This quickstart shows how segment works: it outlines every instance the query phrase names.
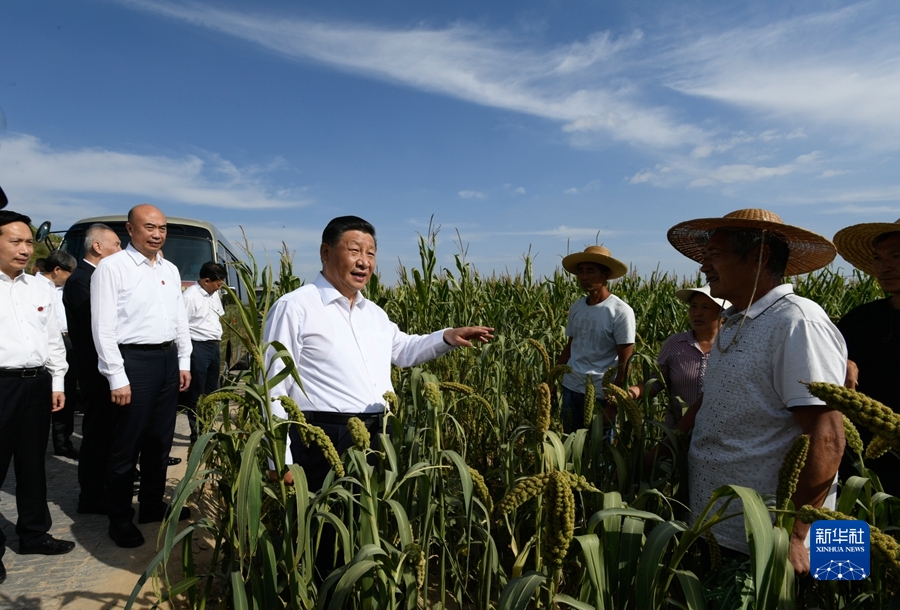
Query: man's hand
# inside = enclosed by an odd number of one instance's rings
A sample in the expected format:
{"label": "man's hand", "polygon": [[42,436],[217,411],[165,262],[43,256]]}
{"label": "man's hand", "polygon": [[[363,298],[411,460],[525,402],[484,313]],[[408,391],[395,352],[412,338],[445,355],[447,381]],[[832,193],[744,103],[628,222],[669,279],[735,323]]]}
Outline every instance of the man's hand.
{"label": "man's hand", "polygon": [[190,386],[191,378],[190,371],[184,370],[179,371],[180,379],[179,392],[184,392],[188,390]]}
{"label": "man's hand", "polygon": [[472,341],[477,341],[481,343],[486,343],[494,338],[493,332],[495,328],[480,326],[464,327],[445,330],[443,336],[445,342],[454,347],[473,347]]}
{"label": "man's hand", "polygon": [[[293,486],[294,482],[292,473],[289,470],[285,472],[284,479],[284,483],[289,486]],[[269,479],[274,482],[278,480],[277,472],[273,470],[269,470],[268,473]]]}
{"label": "man's hand", "polygon": [[859,372],[857,364],[854,361],[847,359],[847,368],[844,386],[854,391],[857,387],[858,383],[858,376]]}
{"label": "man's hand", "polygon": [[131,390],[130,384],[111,391],[111,401],[118,406],[125,406],[131,403]]}
{"label": "man's hand", "polygon": [[65,404],[65,396],[63,392],[52,392],[51,397],[51,412],[57,412],[63,409]]}
{"label": "man's hand", "polygon": [[809,571],[810,566],[809,559],[809,551],[805,546],[805,536],[799,537],[796,533],[792,533],[790,543],[790,554],[789,558],[797,575],[800,576],[806,575]]}

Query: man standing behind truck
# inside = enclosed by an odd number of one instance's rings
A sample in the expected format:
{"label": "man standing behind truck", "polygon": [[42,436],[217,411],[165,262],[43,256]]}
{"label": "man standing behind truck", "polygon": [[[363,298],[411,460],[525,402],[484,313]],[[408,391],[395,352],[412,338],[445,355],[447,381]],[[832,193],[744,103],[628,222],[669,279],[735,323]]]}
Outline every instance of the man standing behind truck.
{"label": "man standing behind truck", "polygon": [[98,355],[92,338],[91,323],[90,294],[91,278],[97,266],[102,259],[121,250],[121,242],[115,232],[106,225],[98,223],[89,227],[85,235],[85,254],[63,288],[63,299],[70,339],[74,353],[75,372],[84,397],[84,414],[82,422],[82,440],[78,472],[80,492],[77,510],[80,514],[108,514],[105,488],[106,466],[113,435],[114,410],[110,397],[109,383],[98,371]]}
{"label": "man standing behind truck", "polygon": [[190,427],[190,440],[193,445],[197,438],[196,406],[200,396],[210,394],[218,389],[221,365],[220,344],[222,333],[220,318],[225,313],[219,293],[226,278],[226,271],[223,265],[210,260],[200,268],[198,281],[186,289],[183,294],[192,344],[191,361],[191,383],[189,391],[188,416]]}

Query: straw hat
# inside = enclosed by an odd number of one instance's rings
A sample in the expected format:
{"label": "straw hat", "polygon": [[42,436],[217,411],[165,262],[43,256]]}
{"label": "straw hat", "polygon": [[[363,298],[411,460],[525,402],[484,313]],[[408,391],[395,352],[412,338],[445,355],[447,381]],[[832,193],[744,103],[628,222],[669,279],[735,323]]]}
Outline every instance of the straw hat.
{"label": "straw hat", "polygon": [[885,233],[900,232],[900,219],[893,223],[866,223],[854,225],[841,230],[833,237],[838,253],[855,267],[873,276],[873,259],[874,243],[877,237]]}
{"label": "straw hat", "polygon": [[675,296],[682,301],[689,304],[694,295],[698,293],[708,297],[721,306],[723,310],[733,306],[728,300],[715,298],[711,296],[709,284],[708,284],[698,288],[687,288],[676,291]]}
{"label": "straw hat", "polygon": [[627,272],[627,266],[620,261],[612,257],[610,251],[606,248],[602,246],[589,246],[583,252],[571,254],[565,257],[562,262],[564,268],[569,272],[575,274],[578,263],[587,262],[591,262],[603,265],[609,268],[611,272],[609,279],[614,279],[624,276]]}
{"label": "straw hat", "polygon": [[689,258],[698,262],[702,261],[703,248],[708,240],[710,232],[716,229],[758,229],[778,235],[789,245],[789,256],[785,272],[786,276],[805,274],[828,265],[836,255],[835,247],[829,240],[813,232],[797,227],[785,224],[778,215],[770,211],[759,209],[744,209],[729,213],[721,218],[708,218],[692,220],[680,223],[668,230],[667,237],[670,243],[680,252]]}

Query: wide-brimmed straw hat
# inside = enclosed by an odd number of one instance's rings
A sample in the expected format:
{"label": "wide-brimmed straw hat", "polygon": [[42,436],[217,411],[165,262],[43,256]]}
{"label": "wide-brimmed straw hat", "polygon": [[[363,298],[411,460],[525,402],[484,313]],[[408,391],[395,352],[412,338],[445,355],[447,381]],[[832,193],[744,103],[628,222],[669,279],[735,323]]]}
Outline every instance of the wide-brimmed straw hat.
{"label": "wide-brimmed straw hat", "polygon": [[878,236],[888,233],[900,232],[900,218],[897,222],[891,223],[886,222],[857,224],[840,230],[834,237],[834,243],[839,254],[855,267],[871,275],[873,274],[873,265],[874,243]]}
{"label": "wide-brimmed straw hat", "polygon": [[576,273],[577,264],[584,262],[590,262],[603,265],[610,269],[611,273],[608,279],[614,279],[624,276],[627,272],[627,266],[620,261],[612,257],[610,251],[606,248],[602,246],[589,246],[582,252],[571,254],[565,257],[562,262],[564,268],[571,273]]}
{"label": "wide-brimmed straw hat", "polygon": [[805,229],[785,224],[777,214],[763,209],[744,209],[732,212],[721,218],[707,218],[692,220],[680,223],[668,230],[667,237],[670,243],[681,253],[695,261],[702,262],[703,250],[712,231],[718,229],[759,229],[779,236],[788,244],[789,256],[785,272],[786,276],[805,274],[828,265],[836,256],[835,247],[828,239]]}
{"label": "wide-brimmed straw hat", "polygon": [[728,300],[712,297],[709,286],[708,284],[701,287],[697,287],[687,288],[676,291],[675,295],[677,298],[685,303],[690,303],[694,295],[698,293],[708,297],[721,306],[723,310],[733,306]]}

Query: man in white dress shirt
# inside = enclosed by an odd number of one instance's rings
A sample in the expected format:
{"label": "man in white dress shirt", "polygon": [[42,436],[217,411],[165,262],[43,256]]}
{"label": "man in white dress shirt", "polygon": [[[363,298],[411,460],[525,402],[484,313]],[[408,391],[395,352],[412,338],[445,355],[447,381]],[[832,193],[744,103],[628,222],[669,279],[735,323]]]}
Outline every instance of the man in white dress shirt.
{"label": "man in white dress shirt", "polygon": [[[48,533],[52,523],[47,504],[46,481],[44,463],[51,412],[61,410],[65,404],[64,379],[68,366],[56,315],[53,293],[46,283],[23,272],[33,252],[33,237],[28,217],[12,211],[0,211],[0,317],[3,321],[3,331],[0,335],[0,485],[4,482],[13,455],[16,478],[16,501],[18,512],[16,531],[19,538],[19,554],[62,554],[71,551],[75,545],[71,542],[52,538]],[[6,580],[6,571],[2,562],[6,538],[0,529],[0,583]]]}
{"label": "man in white dress shirt", "polygon": [[[143,536],[133,522],[134,512],[132,507],[133,473],[139,457],[141,474],[138,523],[156,522],[165,519],[167,507],[163,499],[168,461],[174,433],[178,393],[189,388],[191,346],[178,269],[160,255],[167,233],[166,219],[161,211],[148,203],[131,209],[126,226],[132,241],[125,249],[101,260],[91,279],[91,324],[101,372],[109,383],[112,402],[117,405],[115,426],[107,473],[107,488],[110,524],[109,535],[117,545],[128,548],[143,545]],[[178,519],[189,518],[189,510],[185,507]]]}
{"label": "man in white dress shirt", "polygon": [[69,339],[68,327],[63,300],[63,288],[76,267],[76,259],[64,250],[55,250],[46,257],[44,264],[44,270],[35,276],[46,280],[54,295],[54,304],[66,351],[67,360],[69,367],[65,380],[65,394],[68,398],[64,408],[52,414],[51,435],[55,455],[62,456],[77,460],[79,459],[79,450],[72,445],[71,436],[74,430],[74,414],[77,404],[77,384],[73,349]]}
{"label": "man in white dress shirt", "polygon": [[218,390],[221,364],[220,345],[222,334],[220,318],[225,314],[219,292],[226,278],[225,266],[210,260],[202,265],[197,282],[186,289],[183,294],[192,344],[191,361],[191,384],[188,393],[188,416],[190,427],[190,440],[192,444],[197,440],[196,405],[200,395],[207,395]]}
{"label": "man in white dress shirt", "polygon": [[[314,281],[280,298],[269,311],[264,330],[264,342],[279,341],[292,354],[303,389],[289,376],[272,389],[271,396],[287,395],[297,402],[309,422],[324,429],[340,453],[352,443],[345,423],[352,417],[359,417],[373,433],[379,432],[385,408],[383,394],[392,389],[390,371],[391,363],[404,367],[414,366],[444,354],[459,346],[472,346],[472,341],[485,343],[492,339],[493,328],[481,326],[443,329],[427,335],[409,335],[399,330],[382,309],[361,294],[375,270],[376,256],[375,229],[370,223],[354,215],[332,219],[324,230],[320,252],[322,271]],[[319,490],[330,467],[319,448],[306,446],[292,430],[287,459],[304,467],[310,490]],[[273,405],[273,414],[283,418],[288,416],[277,400]],[[275,376],[284,366],[279,358],[273,364],[270,375]],[[289,471],[284,481],[293,483]]]}

